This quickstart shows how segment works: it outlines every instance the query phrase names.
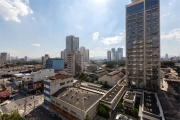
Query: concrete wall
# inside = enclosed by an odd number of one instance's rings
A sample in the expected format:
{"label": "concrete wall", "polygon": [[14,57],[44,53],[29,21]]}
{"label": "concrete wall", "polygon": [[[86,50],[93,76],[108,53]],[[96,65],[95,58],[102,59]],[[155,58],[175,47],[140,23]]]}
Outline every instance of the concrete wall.
{"label": "concrete wall", "polygon": [[104,84],[105,81],[107,81],[107,84],[111,86],[113,86],[117,84],[117,80],[116,82],[114,79],[113,80],[111,76],[108,76],[106,75],[101,77],[97,80],[100,82],[101,80]]}
{"label": "concrete wall", "polygon": [[39,70],[41,71],[31,73],[32,77],[32,79],[34,82],[41,81],[47,78],[45,77],[48,76],[54,76],[55,74],[54,73],[54,69],[45,69],[43,70]]}
{"label": "concrete wall", "polygon": [[[50,89],[49,87],[50,91],[50,95],[54,94],[56,92],[63,87],[69,86],[73,86],[73,77],[69,77],[71,78],[63,79],[51,80],[50,83]],[[65,84],[60,86],[60,83],[65,83]]]}

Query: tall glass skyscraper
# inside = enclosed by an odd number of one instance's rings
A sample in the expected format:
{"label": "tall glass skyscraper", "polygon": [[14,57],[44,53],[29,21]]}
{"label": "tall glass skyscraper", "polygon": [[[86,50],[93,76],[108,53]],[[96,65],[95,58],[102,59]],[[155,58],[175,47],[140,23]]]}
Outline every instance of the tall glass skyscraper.
{"label": "tall glass skyscraper", "polygon": [[160,6],[160,0],[132,0],[131,4],[126,5],[126,54],[127,60],[126,58],[127,78],[127,84],[131,86],[134,86],[142,88],[159,88],[160,84],[160,9],[159,4]]}

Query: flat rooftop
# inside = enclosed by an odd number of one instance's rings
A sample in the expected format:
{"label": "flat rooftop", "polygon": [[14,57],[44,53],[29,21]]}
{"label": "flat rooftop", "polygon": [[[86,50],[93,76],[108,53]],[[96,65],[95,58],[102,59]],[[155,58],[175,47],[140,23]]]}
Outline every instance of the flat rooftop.
{"label": "flat rooftop", "polygon": [[108,73],[108,75],[113,76],[119,73],[121,71],[115,71]]}
{"label": "flat rooftop", "polygon": [[159,108],[157,105],[157,101],[154,93],[146,92],[144,92],[144,111],[157,115],[161,114],[160,113]]}
{"label": "flat rooftop", "polygon": [[56,74],[55,76],[51,76],[47,78],[50,80],[63,79],[65,79],[71,77],[72,77],[72,75],[64,74]]}
{"label": "flat rooftop", "polygon": [[101,99],[104,101],[111,103],[112,101],[121,89],[123,89],[123,86],[116,85]]}
{"label": "flat rooftop", "polygon": [[126,91],[126,93],[123,98],[131,100],[134,100],[135,95],[136,94],[130,91]]}
{"label": "flat rooftop", "polygon": [[89,91],[81,88],[69,87],[70,88],[66,87],[67,88],[63,88],[58,91],[54,94],[52,96],[57,98],[57,99],[61,100],[78,108],[85,111],[101,98],[104,95],[95,92]]}

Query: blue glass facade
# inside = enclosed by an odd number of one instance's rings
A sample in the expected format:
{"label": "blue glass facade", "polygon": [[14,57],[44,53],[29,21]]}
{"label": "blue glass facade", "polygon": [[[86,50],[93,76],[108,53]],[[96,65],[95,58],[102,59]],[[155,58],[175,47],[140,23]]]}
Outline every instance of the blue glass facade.
{"label": "blue glass facade", "polygon": [[126,52],[127,60],[127,72],[128,76],[127,78],[129,82],[128,84],[140,87],[148,87],[157,88],[159,84],[159,80],[160,64],[159,59],[160,61],[160,55],[159,24],[159,0],[144,0],[143,2],[132,5],[126,7],[126,48],[127,54]]}
{"label": "blue glass facade", "polygon": [[47,60],[46,61],[46,68],[51,69],[57,70],[61,70],[64,69],[64,60],[62,59],[49,59]]}

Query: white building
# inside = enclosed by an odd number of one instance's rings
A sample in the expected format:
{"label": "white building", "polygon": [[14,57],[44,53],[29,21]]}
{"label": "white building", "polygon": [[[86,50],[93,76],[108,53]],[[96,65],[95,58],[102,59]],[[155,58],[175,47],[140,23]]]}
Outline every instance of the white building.
{"label": "white building", "polygon": [[50,95],[54,94],[56,92],[60,89],[64,87],[71,86],[73,85],[73,76],[65,74],[56,74],[55,76],[51,76],[46,78],[44,81],[44,104],[48,105],[49,107],[50,103]]}
{"label": "white building", "polygon": [[24,59],[26,62],[30,60],[29,59],[26,55],[24,58]]}
{"label": "white building", "polygon": [[163,60],[168,61],[168,54],[165,54],[165,59]]}
{"label": "white building", "polygon": [[54,76],[55,75],[54,70],[55,69],[45,69],[41,70],[37,72],[33,72],[31,73],[31,77],[33,82],[41,81],[45,79],[46,79],[46,77],[50,76]]}
{"label": "white building", "polygon": [[83,72],[83,56],[80,51],[76,50],[78,51],[76,51],[73,53],[68,54],[67,57],[67,71],[68,73],[73,75],[77,75]]}
{"label": "white building", "polygon": [[119,80],[123,79],[124,75],[122,72],[118,71],[114,71],[112,72],[107,74],[103,76],[98,79],[99,82],[103,82],[104,84],[106,81],[109,86],[113,86],[116,85]]}

